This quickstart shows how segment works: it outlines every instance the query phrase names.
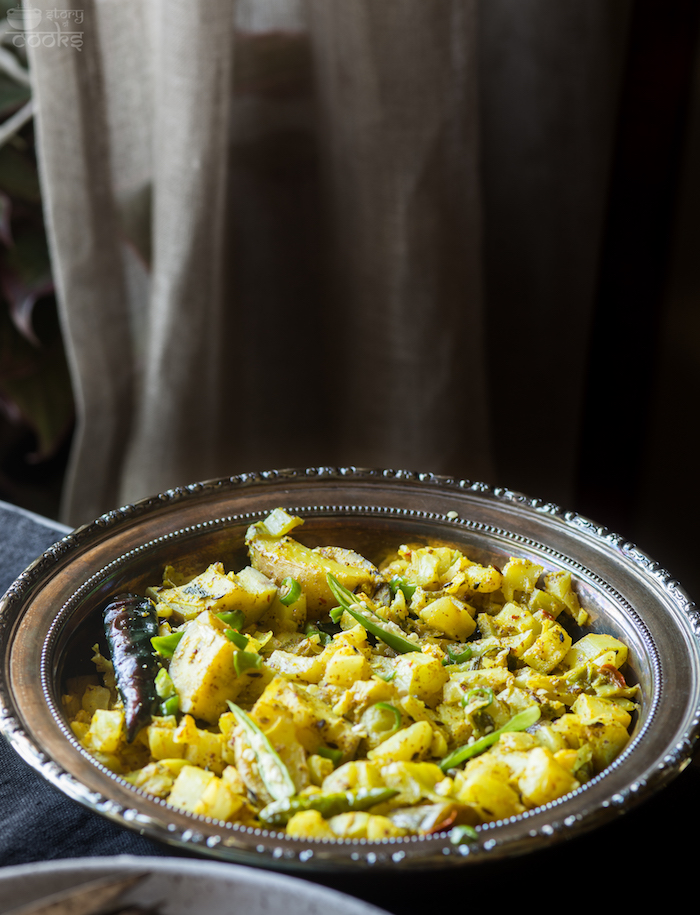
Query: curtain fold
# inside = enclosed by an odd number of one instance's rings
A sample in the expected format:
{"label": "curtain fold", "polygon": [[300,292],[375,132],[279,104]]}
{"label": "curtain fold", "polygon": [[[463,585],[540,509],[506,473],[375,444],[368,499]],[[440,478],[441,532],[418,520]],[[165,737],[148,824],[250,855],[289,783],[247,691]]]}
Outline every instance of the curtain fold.
{"label": "curtain fold", "polygon": [[[87,521],[100,508],[118,500],[118,484],[135,401],[131,342],[121,250],[118,212],[112,182],[112,154],[107,133],[104,64],[100,49],[98,17],[94,0],[85,0],[81,29],[89,38],[81,48],[28,43],[36,108],[37,146],[49,241],[68,357],[72,373],[77,419],[71,462],[65,487],[66,516]],[[42,3],[39,9],[69,9],[68,3]]]}
{"label": "curtain fold", "polygon": [[214,475],[218,468],[222,347],[219,332],[222,308],[223,234],[226,188],[232,55],[230,4],[224,0],[209,0],[204,7],[185,0],[159,0],[152,5],[152,119],[151,290],[146,334],[148,342],[142,384],[120,492],[121,502],[147,495],[178,481]]}
{"label": "curtain fold", "polygon": [[568,493],[576,455],[576,412],[586,369],[577,347],[588,331],[628,5],[582,0],[564,6],[533,0],[188,0],[84,0],[83,48],[38,46],[31,53],[44,196],[63,324],[75,384],[78,422],[64,498],[63,521],[80,524],[115,506],[198,479],[272,467],[337,464],[424,470],[507,484],[556,500]]}
{"label": "curtain fold", "polygon": [[[335,307],[329,321],[336,342],[343,427],[340,433],[343,450],[358,464],[414,465],[479,477],[491,474],[489,422],[483,347],[472,343],[483,338],[483,318],[476,3],[446,0],[437,7],[418,0],[390,0],[386,3],[310,0],[309,8],[319,102],[320,143],[331,225],[330,296]],[[368,432],[360,439],[354,431],[364,429]]]}

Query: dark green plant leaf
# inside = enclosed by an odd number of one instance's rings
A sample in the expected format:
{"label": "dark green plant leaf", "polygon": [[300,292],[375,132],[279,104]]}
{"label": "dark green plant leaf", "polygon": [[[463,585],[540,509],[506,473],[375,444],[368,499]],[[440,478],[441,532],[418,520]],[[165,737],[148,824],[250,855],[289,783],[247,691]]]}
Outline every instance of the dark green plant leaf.
{"label": "dark green plant leaf", "polygon": [[20,84],[0,71],[0,121],[4,120],[11,115],[29,101],[31,97],[31,92],[28,86]]}
{"label": "dark green plant leaf", "polygon": [[33,159],[33,153],[20,151],[10,144],[6,144],[0,148],[0,189],[6,192],[11,199],[36,204],[41,204],[40,187],[36,165]]}
{"label": "dark green plant leaf", "polygon": [[[73,425],[74,409],[70,375],[61,339],[57,332],[47,337],[48,342],[37,348],[20,335],[3,305],[0,311],[0,397],[4,404],[6,414],[13,423],[25,425],[33,434],[36,444],[34,451],[26,456],[29,462],[38,463],[51,457],[64,442]],[[55,311],[54,303],[48,299],[40,304],[39,308],[48,312]],[[50,314],[40,323],[49,325],[55,316]]]}
{"label": "dark green plant leaf", "polygon": [[41,345],[33,324],[34,309],[37,301],[53,292],[53,284],[50,259],[45,235],[41,227],[25,222],[17,228],[12,247],[0,253],[0,288],[6,301],[10,316],[19,332],[37,347]]}

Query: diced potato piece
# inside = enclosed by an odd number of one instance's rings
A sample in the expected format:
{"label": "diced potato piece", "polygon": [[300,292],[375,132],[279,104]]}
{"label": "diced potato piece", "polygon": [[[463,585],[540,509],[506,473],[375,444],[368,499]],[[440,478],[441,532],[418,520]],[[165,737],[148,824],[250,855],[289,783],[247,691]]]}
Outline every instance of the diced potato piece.
{"label": "diced potato piece", "polygon": [[200,801],[202,793],[211,780],[217,777],[213,774],[192,765],[184,765],[176,779],[168,799],[170,805],[193,813]]}
{"label": "diced potato piece", "polygon": [[393,682],[399,695],[412,695],[429,704],[439,701],[442,688],[449,678],[447,670],[438,659],[427,654],[419,652],[408,652],[395,661],[395,678]]}
{"label": "diced potato piece", "polygon": [[284,709],[291,714],[296,729],[297,739],[308,753],[316,752],[321,745],[336,747],[340,749],[347,760],[354,754],[360,738],[353,730],[351,724],[332,710],[327,704],[300,684],[276,676],[267,686],[253,707],[252,716],[257,720],[272,719],[280,714],[280,709]]}
{"label": "diced potato piece", "polygon": [[179,758],[184,758],[185,754],[186,744],[176,740],[176,733],[174,728],[158,726],[152,724],[146,728],[146,733],[151,756],[156,760]]}
{"label": "diced potato piece", "polygon": [[564,664],[570,668],[575,668],[590,661],[594,661],[602,655],[612,652],[614,660],[606,658],[605,663],[612,663],[619,669],[627,660],[628,652],[627,645],[610,635],[589,633],[573,644],[564,659]]}
{"label": "diced potato piece", "polygon": [[582,609],[577,595],[572,588],[572,580],[570,572],[560,571],[546,574],[544,579],[545,589],[548,593],[553,594],[563,602],[574,620],[580,625],[584,625],[588,619],[588,615],[586,611]]}
{"label": "diced potato piece", "polygon": [[465,671],[457,669],[452,670],[448,667],[450,682],[445,686],[444,697],[446,702],[455,703],[460,703],[466,692],[474,688],[483,687],[492,689],[497,693],[513,681],[513,675],[506,667],[497,667]]}
{"label": "diced potato piece", "polygon": [[585,738],[592,751],[592,761],[596,772],[603,771],[619,754],[629,741],[629,734],[626,728],[618,722],[612,721],[603,722],[599,721],[585,726]]}
{"label": "diced potato piece", "polygon": [[284,508],[276,508],[268,514],[262,523],[267,533],[274,537],[280,537],[288,534],[295,528],[305,523],[302,518],[289,514]]}
{"label": "diced potato piece", "polygon": [[522,592],[528,594],[533,591],[544,570],[542,566],[523,558],[511,558],[502,569],[502,590],[506,600],[511,602],[516,592]]}
{"label": "diced potato piece", "polygon": [[430,602],[419,613],[420,618],[428,625],[451,638],[460,641],[466,641],[476,628],[476,623],[466,604],[456,598],[449,596],[445,596]]}
{"label": "diced potato piece", "polygon": [[298,632],[302,630],[307,619],[307,599],[304,593],[300,592],[296,600],[289,604],[283,603],[280,597],[279,589],[276,596],[269,607],[259,619],[258,625],[273,629],[277,632]]}
{"label": "diced potato piece", "polygon": [[390,801],[392,806],[406,806],[418,803],[425,800],[437,801],[442,800],[445,794],[449,792],[452,782],[444,774],[437,764],[428,762],[417,762],[406,761],[395,762],[382,766],[381,775],[386,786],[400,792],[397,796]]}
{"label": "diced potato piece", "polygon": [[358,839],[366,839],[370,841],[378,841],[384,839],[406,835],[406,830],[396,825],[386,817],[361,811],[340,814],[332,817],[327,821],[335,838]]}
{"label": "diced potato piece", "polygon": [[425,589],[438,589],[441,583],[441,571],[445,570],[444,552],[434,548],[422,548],[415,551],[406,570],[406,578]]}
{"label": "diced potato piece", "polygon": [[579,783],[567,769],[560,765],[549,751],[541,747],[536,747],[527,753],[527,765],[518,778],[518,787],[522,798],[526,805],[531,807],[543,805],[579,787]]}
{"label": "diced potato piece", "polygon": [[541,634],[527,650],[521,654],[521,658],[526,664],[541,673],[549,673],[563,661],[571,645],[571,637],[561,625],[555,621],[543,617],[543,630]]}
{"label": "diced potato piece", "polygon": [[237,794],[245,796],[247,790],[244,782],[234,765],[227,765],[224,770],[221,776],[222,780],[233,794]]}
{"label": "diced potato piece", "polygon": [[334,765],[332,759],[315,754],[311,754],[307,760],[310,784],[320,787],[323,783],[324,779],[331,775],[334,770]]}
{"label": "diced potato piece", "polygon": [[223,737],[220,733],[215,733],[201,729],[197,729],[197,735],[195,739],[187,744],[185,749],[184,758],[193,765],[213,772],[220,776],[226,766],[222,755]]}
{"label": "diced potato piece", "polygon": [[261,572],[249,565],[237,573],[229,573],[228,577],[236,586],[237,591],[236,600],[236,608],[242,610],[245,615],[246,621],[245,625],[249,626],[257,621],[269,610],[278,593],[278,588],[270,579]]}
{"label": "diced potato piece", "polygon": [[498,635],[502,637],[531,630],[539,632],[541,627],[538,621],[528,609],[520,604],[510,601],[505,604],[503,608],[492,620],[496,627]]}
{"label": "diced potato piece", "polygon": [[582,693],[576,700],[571,709],[586,725],[598,721],[619,723],[626,729],[631,725],[631,715],[626,710],[616,703],[604,698]]}
{"label": "diced potato piece", "polygon": [[212,773],[195,766],[184,765],[177,777],[168,799],[168,804],[188,812],[222,820],[229,820],[244,806],[245,800],[239,795],[234,795],[224,781]]}
{"label": "diced potato piece", "polygon": [[94,713],[86,739],[95,750],[105,753],[116,753],[123,739],[124,715],[123,710],[110,710],[97,708]]}
{"label": "diced potato piece", "polygon": [[[202,573],[183,585],[150,589],[149,594],[157,604],[164,602],[172,613],[173,607],[186,620],[192,619],[205,610],[220,612],[236,609],[237,603],[237,587],[225,574],[222,563],[218,562],[212,564]],[[169,615],[167,612],[159,615]]]}
{"label": "diced potato piece", "polygon": [[355,682],[369,679],[372,673],[370,665],[364,654],[357,648],[345,642],[339,642],[330,655],[327,661],[323,678],[326,683],[343,688],[350,688]]}
{"label": "diced potato piece", "polygon": [[447,729],[451,740],[456,747],[465,744],[472,735],[473,729],[471,720],[465,715],[463,710],[460,705],[441,703],[436,710],[439,722]]}
{"label": "diced potato piece", "polygon": [[361,788],[372,788],[385,787],[381,772],[380,764],[365,760],[352,760],[340,766],[325,779],[322,786],[323,791],[329,793],[341,792]]}
{"label": "diced potato piece", "polygon": [[246,540],[252,565],[279,586],[286,577],[292,577],[297,580],[306,596],[308,616],[316,618],[333,608],[337,604],[327,583],[327,573],[334,575],[342,585],[352,591],[360,587],[372,592],[379,578],[376,568],[365,559],[353,551],[332,547],[311,549],[288,536],[277,538],[268,536],[261,527],[254,525],[249,528]]}
{"label": "diced potato piece", "polygon": [[473,564],[468,567],[465,572],[465,579],[468,586],[471,590],[483,593],[491,593],[498,590],[502,584],[502,574],[492,566],[485,566],[477,564]]}
{"label": "diced potato piece", "polygon": [[149,794],[164,798],[168,796],[174,782],[182,767],[187,763],[183,760],[175,759],[152,762],[138,770],[128,773],[125,777],[129,783]]}
{"label": "diced potato piece", "polygon": [[556,619],[566,607],[562,600],[554,594],[537,588],[535,588],[530,595],[528,602],[529,608],[533,614],[539,611],[544,611],[552,617]]}
{"label": "diced potato piece", "polygon": [[278,673],[290,678],[310,683],[319,683],[323,677],[325,671],[328,654],[322,652],[316,655],[306,656],[299,655],[279,649],[276,649],[267,660],[268,666]]}
{"label": "diced potato piece", "polygon": [[246,616],[246,626],[254,623],[268,610],[277,594],[277,586],[257,570],[248,566],[239,572],[226,574],[222,563],[218,562],[210,565],[204,572],[182,585],[151,588],[148,593],[156,603],[159,616],[167,619],[174,611],[187,621],[193,619],[205,610],[216,613],[240,609]]}
{"label": "diced potato piece", "polygon": [[213,724],[227,708],[227,700],[235,700],[247,679],[247,672],[237,678],[233,665],[234,645],[224,635],[225,624],[206,609],[187,626],[171,660],[169,672],[180,699],[180,710]]}
{"label": "diced potato piece", "polygon": [[391,736],[377,747],[368,751],[367,755],[370,760],[383,766],[391,762],[404,761],[416,761],[424,758],[429,752],[433,738],[433,729],[429,721],[419,721]]}
{"label": "diced potato piece", "polygon": [[512,788],[507,780],[491,772],[486,770],[460,780],[457,797],[460,802],[473,808],[479,815],[484,822],[511,817],[524,812],[525,808],[521,802],[517,791]]}
{"label": "diced potato piece", "polygon": [[84,711],[91,716],[98,710],[106,710],[109,708],[111,697],[109,689],[101,686],[88,684],[83,694],[81,704]]}
{"label": "diced potato piece", "polygon": [[322,816],[319,811],[313,810],[299,811],[291,817],[286,826],[286,833],[291,836],[296,838],[319,839],[333,839],[337,838],[330,825]]}
{"label": "diced potato piece", "polygon": [[84,721],[76,720],[71,720],[70,725],[71,729],[76,738],[82,743],[83,743],[89,730],[89,723]]}
{"label": "diced potato piece", "polygon": [[356,718],[360,717],[369,706],[379,702],[387,702],[395,696],[393,684],[375,675],[368,679],[355,682],[350,688],[345,691],[340,699],[334,704],[333,709],[336,714],[343,716],[352,716]]}
{"label": "diced potato piece", "polygon": [[578,708],[582,714],[573,712],[568,713],[553,721],[551,725],[552,729],[563,736],[571,748],[577,749],[587,744],[591,749],[593,769],[598,773],[608,766],[629,741],[628,726],[632,719],[627,712],[614,703],[599,697],[581,694],[572,708]]}
{"label": "diced potato piece", "polygon": [[223,780],[215,776],[209,782],[202,793],[194,812],[207,817],[224,821],[235,819],[239,811],[246,807],[245,799],[240,795],[234,794]]}

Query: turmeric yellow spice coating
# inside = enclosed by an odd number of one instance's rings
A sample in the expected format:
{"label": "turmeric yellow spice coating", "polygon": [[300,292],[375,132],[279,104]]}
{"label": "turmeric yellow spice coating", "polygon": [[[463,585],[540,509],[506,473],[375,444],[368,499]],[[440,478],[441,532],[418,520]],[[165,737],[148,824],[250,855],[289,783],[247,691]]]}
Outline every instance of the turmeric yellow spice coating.
{"label": "turmeric yellow spice coating", "polygon": [[610,635],[584,631],[587,618],[567,572],[550,572],[526,559],[512,558],[500,569],[471,561],[463,552],[448,546],[403,545],[377,567],[351,549],[306,547],[294,534],[304,521],[280,508],[248,529],[249,567],[233,572],[217,562],[189,580],[167,566],[161,583],[148,590],[160,620],[158,694],[162,701],[131,744],[126,740],[122,707],[111,660],[95,645],[95,675],[72,678],[65,683],[64,708],[75,736],[91,755],[136,787],[192,814],[272,829],[306,839],[383,839],[467,827],[515,816],[571,792],[605,769],[627,744],[638,691],[624,680],[627,646]]}

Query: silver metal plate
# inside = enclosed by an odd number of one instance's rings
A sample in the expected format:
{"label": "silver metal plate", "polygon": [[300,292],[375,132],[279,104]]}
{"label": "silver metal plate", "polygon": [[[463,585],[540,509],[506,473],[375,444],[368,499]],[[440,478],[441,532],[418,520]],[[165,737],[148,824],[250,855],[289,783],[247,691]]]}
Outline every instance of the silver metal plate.
{"label": "silver metal plate", "polygon": [[[508,490],[469,481],[403,471],[321,467],[250,474],[185,486],[116,510],[64,537],[26,570],[0,601],[0,728],[17,752],[47,779],[91,810],[158,840],[221,859],[282,869],[342,870],[366,867],[401,869],[465,866],[546,847],[598,826],[658,791],[690,763],[700,730],[700,613],[679,584],[637,547],[579,515]],[[629,746],[602,775],[570,795],[520,816],[480,827],[478,841],[454,847],[443,834],[381,841],[308,841],[186,814],[140,792],[93,760],[75,740],[60,710],[61,681],[89,656],[105,599],[125,589],[138,590],[159,580],[164,564],[187,559],[196,571],[216,559],[233,569],[245,565],[244,534],[249,524],[280,504],[307,519],[298,537],[310,545],[335,544],[353,548],[370,557],[407,541],[436,540],[456,545],[474,559],[502,562],[512,554],[534,559],[548,570],[571,570],[594,631],[608,632],[628,643],[631,675],[641,688],[641,707]]]}

